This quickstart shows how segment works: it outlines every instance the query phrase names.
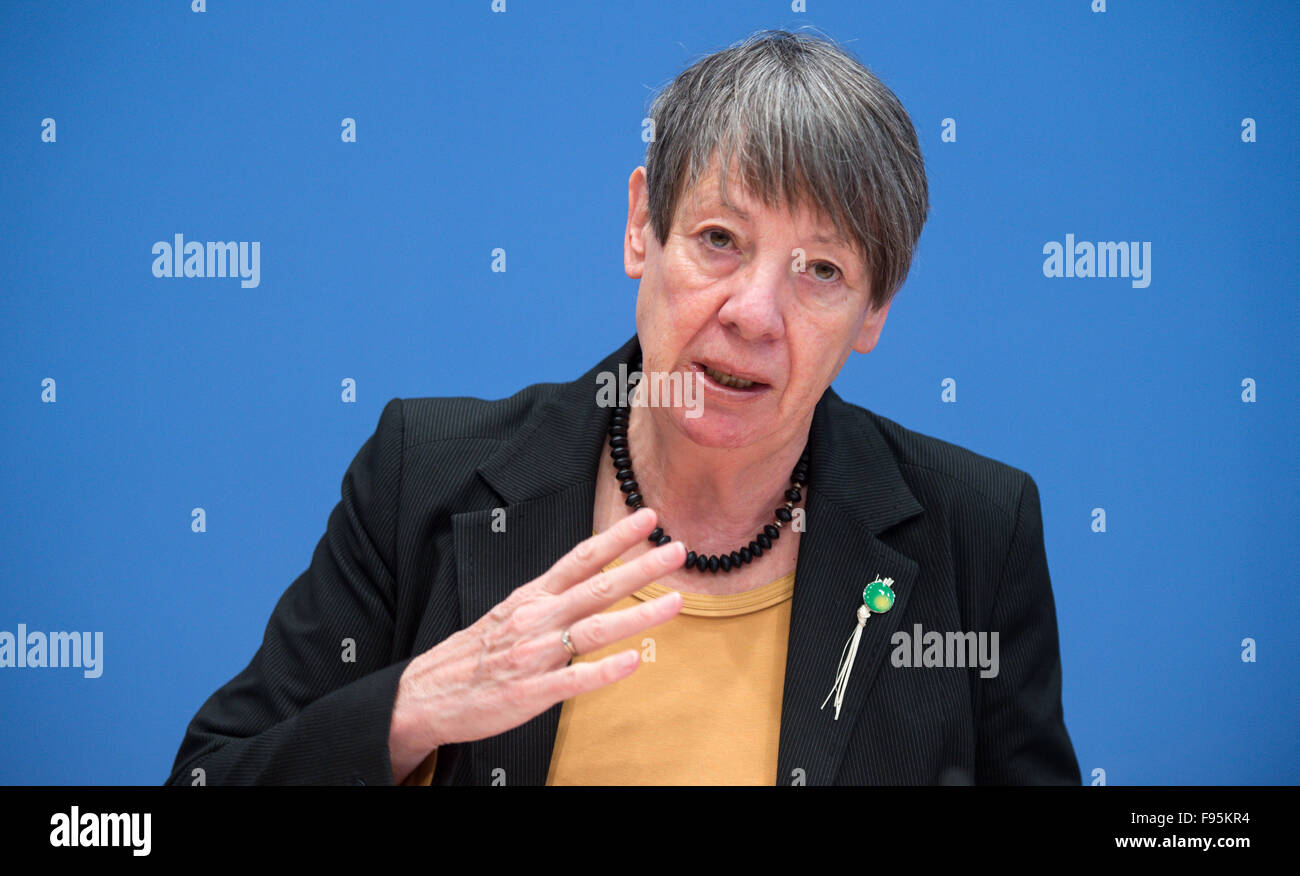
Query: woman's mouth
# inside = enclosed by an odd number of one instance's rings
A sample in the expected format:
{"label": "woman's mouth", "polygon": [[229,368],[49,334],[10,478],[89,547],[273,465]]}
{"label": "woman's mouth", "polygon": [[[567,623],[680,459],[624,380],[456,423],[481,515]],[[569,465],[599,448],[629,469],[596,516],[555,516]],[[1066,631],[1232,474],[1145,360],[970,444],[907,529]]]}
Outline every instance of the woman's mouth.
{"label": "woman's mouth", "polygon": [[751,392],[766,388],[767,384],[751,379],[743,378],[715,368],[699,363],[693,363],[694,367],[703,372],[714,384],[734,390]]}
{"label": "woman's mouth", "polygon": [[705,367],[704,370],[706,374],[718,382],[731,387],[741,389],[752,387],[755,383],[754,381],[744,380],[714,369]]}

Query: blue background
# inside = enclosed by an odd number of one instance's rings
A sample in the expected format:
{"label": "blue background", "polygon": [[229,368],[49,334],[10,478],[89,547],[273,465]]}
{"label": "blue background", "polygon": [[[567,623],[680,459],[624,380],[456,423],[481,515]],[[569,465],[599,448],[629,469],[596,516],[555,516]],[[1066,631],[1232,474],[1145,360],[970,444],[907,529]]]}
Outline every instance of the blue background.
{"label": "blue background", "polygon": [[[1061,633],[1065,713],[1086,783],[1099,767],[1110,784],[1296,783],[1300,778],[1300,619],[1297,607],[1297,246],[1297,4],[1115,1],[1100,15],[1084,0],[1065,2],[811,2],[805,15],[783,2],[510,2],[500,15],[484,0],[463,3],[211,2],[201,15],[180,3],[6,2],[0,9],[0,284],[3,540],[0,544],[0,630],[103,630],[104,675],[86,680],[79,669],[0,669],[0,783],[162,783],[199,704],[249,662],[277,597],[308,564],[348,465],[392,396],[504,396],[531,382],[572,380],[632,334],[636,285],[621,268],[627,176],[645,157],[640,126],[654,92],[692,61],[766,27],[814,26],[848,47],[896,92],[916,123],[928,169],[933,211],[876,351],[851,358],[834,385],[842,396],[901,423],[1027,470],[1038,482]],[[261,286],[244,290],[236,279],[154,279],[152,245],[179,232],[189,240],[261,241]],[[1152,242],[1152,279],[1044,279],[1042,245],[1065,237]],[[357,404],[340,402],[342,378],[358,381]],[[342,118],[356,118],[358,142],[340,142]],[[1257,119],[1258,143],[1241,142],[1242,118]],[[58,403],[41,403],[44,377],[58,380]],[[944,378],[958,381],[957,404],[939,401]],[[207,509],[207,533],[192,533],[190,510]],[[1107,509],[1108,532],[1091,532],[1092,508]],[[943,118],[957,119],[957,143],[940,142]],[[1257,639],[1258,663],[1241,661],[1243,637]],[[42,118],[57,120],[57,143],[41,142]],[[1242,379],[1258,381],[1258,402],[1242,403]],[[507,273],[489,270],[496,246],[507,249]]]}

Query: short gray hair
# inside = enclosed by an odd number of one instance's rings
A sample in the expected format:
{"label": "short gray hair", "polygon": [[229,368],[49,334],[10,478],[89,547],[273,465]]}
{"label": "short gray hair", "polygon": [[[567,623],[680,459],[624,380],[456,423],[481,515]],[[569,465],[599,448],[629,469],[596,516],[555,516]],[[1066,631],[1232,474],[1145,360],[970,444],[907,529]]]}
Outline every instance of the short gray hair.
{"label": "short gray hair", "polygon": [[826,39],[779,30],[759,31],[739,44],[700,59],[677,76],[653,101],[650,112],[654,127],[645,162],[652,226],[660,243],[665,244],[680,197],[694,188],[717,154],[724,202],[727,170],[736,152],[744,187],[769,207],[807,205],[831,219],[837,232],[853,246],[870,271],[873,307],[884,307],[903,284],[929,208],[924,162],[910,117],[894,93],[856,59]]}

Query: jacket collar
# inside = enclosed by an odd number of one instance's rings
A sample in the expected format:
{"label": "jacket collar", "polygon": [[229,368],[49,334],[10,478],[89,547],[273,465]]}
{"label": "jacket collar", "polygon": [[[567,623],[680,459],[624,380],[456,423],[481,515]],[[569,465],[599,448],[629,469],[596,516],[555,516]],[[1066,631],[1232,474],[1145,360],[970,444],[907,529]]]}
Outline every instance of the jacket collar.
{"label": "jacket collar", "polygon": [[[881,533],[924,510],[905,484],[892,451],[869,414],[846,403],[829,387],[815,407],[810,433],[809,489],[792,605],[778,757],[777,783],[833,784],[848,739],[887,652],[888,639],[899,626],[910,593],[917,585],[918,563],[881,541]],[[505,502],[510,550],[493,530],[493,509],[453,515],[463,625],[469,625],[523,583],[539,575],[592,530],[595,479],[612,410],[595,405],[599,375],[636,360],[641,349],[636,335],[578,379],[562,385],[526,424],[478,468],[478,473]],[[543,784],[547,776],[561,707],[560,703],[523,725],[475,744],[471,783]],[[878,575],[893,578],[897,602],[888,613],[873,616],[865,628],[838,720],[832,703],[821,705],[833,686],[844,643],[854,629],[864,586]]]}

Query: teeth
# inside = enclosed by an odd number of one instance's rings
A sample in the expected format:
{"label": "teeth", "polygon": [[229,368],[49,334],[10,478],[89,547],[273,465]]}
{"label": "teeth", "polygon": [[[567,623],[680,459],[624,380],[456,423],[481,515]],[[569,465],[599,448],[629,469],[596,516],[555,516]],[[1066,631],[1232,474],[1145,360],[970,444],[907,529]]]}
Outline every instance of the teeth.
{"label": "teeth", "polygon": [[755,381],[741,379],[705,366],[705,372],[713,379],[722,384],[736,388],[747,388],[753,386]]}

